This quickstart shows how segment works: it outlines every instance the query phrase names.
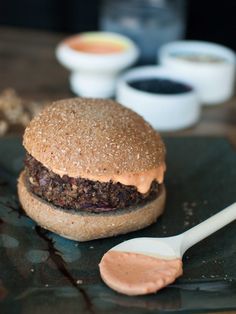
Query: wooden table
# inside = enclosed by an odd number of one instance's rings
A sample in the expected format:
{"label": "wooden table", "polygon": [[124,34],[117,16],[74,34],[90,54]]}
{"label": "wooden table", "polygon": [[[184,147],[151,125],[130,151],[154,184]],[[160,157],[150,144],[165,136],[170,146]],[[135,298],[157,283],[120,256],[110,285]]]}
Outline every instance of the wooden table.
{"label": "wooden table", "polygon": [[[46,32],[26,30],[22,29],[1,27],[0,30],[0,90],[9,87],[13,88],[23,97],[40,100],[48,99],[51,100],[74,96],[69,89],[68,80],[68,73],[57,61],[55,57],[55,48],[57,44],[65,35]],[[236,97],[228,102],[217,106],[203,108],[201,120],[197,125],[185,131],[168,133],[175,136],[192,135],[227,136],[236,146]]]}

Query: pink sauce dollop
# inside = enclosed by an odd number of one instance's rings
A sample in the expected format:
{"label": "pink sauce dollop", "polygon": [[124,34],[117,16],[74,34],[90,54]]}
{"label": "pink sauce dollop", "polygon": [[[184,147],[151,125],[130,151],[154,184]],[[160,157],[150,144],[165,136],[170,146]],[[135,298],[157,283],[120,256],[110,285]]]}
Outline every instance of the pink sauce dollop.
{"label": "pink sauce dollop", "polygon": [[158,258],[141,254],[116,251],[111,250],[104,255],[99,265],[101,277],[106,284],[115,291],[128,295],[142,295],[156,292],[161,289],[174,282],[176,278],[182,275],[183,271],[182,266],[182,261],[180,258],[172,259],[166,259]]}

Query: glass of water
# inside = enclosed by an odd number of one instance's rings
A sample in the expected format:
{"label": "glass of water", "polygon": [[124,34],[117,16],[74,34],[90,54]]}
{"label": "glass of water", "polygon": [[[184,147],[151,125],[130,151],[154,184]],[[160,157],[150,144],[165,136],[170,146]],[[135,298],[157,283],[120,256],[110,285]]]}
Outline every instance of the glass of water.
{"label": "glass of water", "polygon": [[134,40],[141,50],[141,63],[151,63],[155,62],[158,48],[165,43],[183,38],[185,33],[185,0],[107,0],[103,0],[101,5],[100,24],[100,29],[106,31],[117,32],[127,36]]}

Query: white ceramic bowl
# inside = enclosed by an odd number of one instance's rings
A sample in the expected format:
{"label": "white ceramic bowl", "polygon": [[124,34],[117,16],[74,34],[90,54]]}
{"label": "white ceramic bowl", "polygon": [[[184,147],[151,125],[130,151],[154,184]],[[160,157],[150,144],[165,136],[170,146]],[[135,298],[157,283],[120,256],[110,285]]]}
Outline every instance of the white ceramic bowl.
{"label": "white ceramic bowl", "polygon": [[129,71],[121,77],[117,84],[116,97],[118,101],[125,106],[137,112],[138,113],[155,128],[161,131],[179,130],[190,126],[196,123],[199,119],[201,107],[196,93],[194,89],[180,94],[155,94],[138,90],[130,86],[129,82],[139,79],[158,78],[164,78],[180,82],[189,85],[188,81],[182,79],[181,75],[177,74],[173,71],[162,67],[152,66],[142,66]]}
{"label": "white ceramic bowl", "polygon": [[[195,41],[178,41],[167,44],[160,48],[158,54],[158,59],[161,65],[165,66],[181,73],[182,77],[187,79],[196,89],[199,94],[200,99],[202,103],[214,105],[226,101],[232,96],[234,91],[235,71],[235,54],[232,50],[220,45],[207,42]],[[201,55],[203,54],[220,58],[225,61],[219,62],[205,62],[185,60],[182,58],[178,58],[174,55],[182,53],[187,54]]]}
{"label": "white ceramic bowl", "polygon": [[101,32],[89,32],[87,33],[83,33],[75,36],[86,36],[90,37],[92,36],[99,40],[99,38],[110,40],[116,40],[124,44],[126,48],[120,52],[105,54],[100,54],[84,52],[73,49],[67,44],[66,40],[61,42],[56,49],[56,55],[59,62],[71,71],[70,82],[71,89],[75,94],[86,97],[99,97],[106,98],[114,95],[116,80],[119,73],[131,65],[137,60],[139,53],[138,49],[134,43],[129,38],[115,33]]}

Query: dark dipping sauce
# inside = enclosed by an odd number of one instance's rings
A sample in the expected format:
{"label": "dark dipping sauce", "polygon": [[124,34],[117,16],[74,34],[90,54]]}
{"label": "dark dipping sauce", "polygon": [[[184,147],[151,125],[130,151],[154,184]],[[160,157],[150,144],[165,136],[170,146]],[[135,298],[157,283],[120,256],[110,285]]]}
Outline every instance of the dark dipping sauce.
{"label": "dark dipping sauce", "polygon": [[169,95],[185,93],[192,91],[191,87],[185,84],[173,80],[161,78],[147,78],[149,79],[144,79],[129,81],[128,84],[133,88],[142,91],[154,94],[160,94]]}

